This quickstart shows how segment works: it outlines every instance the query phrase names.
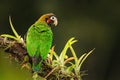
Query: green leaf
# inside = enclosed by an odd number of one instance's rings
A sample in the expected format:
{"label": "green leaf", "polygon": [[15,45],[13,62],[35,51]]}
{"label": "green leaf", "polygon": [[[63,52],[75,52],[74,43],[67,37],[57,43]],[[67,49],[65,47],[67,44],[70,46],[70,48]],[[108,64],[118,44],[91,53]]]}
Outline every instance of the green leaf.
{"label": "green leaf", "polygon": [[21,35],[20,37],[14,28],[11,20],[11,17],[9,15],[9,20],[11,28],[15,36],[7,34],[3,34],[0,36],[10,38],[15,40],[19,43],[23,43],[25,45],[23,38],[21,38]]}
{"label": "green leaf", "polygon": [[85,56],[80,63],[78,69],[79,67],[79,71],[80,70],[83,63],[86,59],[95,49],[96,48],[93,49],[85,55]]}
{"label": "green leaf", "polygon": [[11,17],[9,15],[9,20],[11,28],[13,32],[16,37],[16,38],[20,39],[20,37],[14,28],[11,20]]}
{"label": "green leaf", "polygon": [[76,39],[73,37],[71,38],[67,41],[67,42],[60,55],[59,58],[60,61],[62,66],[64,66],[64,59],[66,55],[67,51],[70,46],[76,42],[78,41],[73,39]]}
{"label": "green leaf", "polygon": [[0,36],[4,37],[11,38],[11,39],[18,40],[16,37],[8,34],[3,34]]}

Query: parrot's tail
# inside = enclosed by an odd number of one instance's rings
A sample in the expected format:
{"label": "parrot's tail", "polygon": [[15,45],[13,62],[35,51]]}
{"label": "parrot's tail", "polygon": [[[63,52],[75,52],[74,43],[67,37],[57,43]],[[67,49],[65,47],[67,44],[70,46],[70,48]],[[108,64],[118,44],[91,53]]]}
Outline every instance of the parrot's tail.
{"label": "parrot's tail", "polygon": [[37,72],[38,71],[40,70],[42,62],[44,61],[40,59],[42,58],[38,57],[40,58],[33,57],[32,60],[32,70]]}
{"label": "parrot's tail", "polygon": [[42,61],[41,61],[36,65],[33,63],[32,67],[33,71],[37,72],[38,71],[41,69],[41,65]]}

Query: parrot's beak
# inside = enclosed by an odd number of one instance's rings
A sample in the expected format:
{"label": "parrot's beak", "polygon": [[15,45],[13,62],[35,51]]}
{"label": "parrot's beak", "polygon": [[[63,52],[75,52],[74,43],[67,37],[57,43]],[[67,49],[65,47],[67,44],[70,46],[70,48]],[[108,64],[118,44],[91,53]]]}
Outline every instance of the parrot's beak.
{"label": "parrot's beak", "polygon": [[53,26],[57,26],[58,22],[57,19],[56,19],[53,24],[55,25]]}

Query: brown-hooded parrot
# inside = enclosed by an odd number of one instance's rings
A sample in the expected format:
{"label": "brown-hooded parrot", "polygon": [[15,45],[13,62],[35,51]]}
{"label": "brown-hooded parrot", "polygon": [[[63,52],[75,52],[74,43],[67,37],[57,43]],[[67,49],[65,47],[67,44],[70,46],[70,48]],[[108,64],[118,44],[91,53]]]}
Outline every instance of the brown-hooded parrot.
{"label": "brown-hooded parrot", "polygon": [[51,47],[53,38],[53,34],[51,28],[53,26],[57,26],[58,21],[57,20],[57,19],[53,13],[50,13],[42,15],[33,25],[30,25],[32,26],[28,29],[26,39],[26,46],[28,54],[32,59],[32,70],[35,71],[39,71],[41,67],[41,64],[43,61],[44,60],[47,58],[49,51]]}

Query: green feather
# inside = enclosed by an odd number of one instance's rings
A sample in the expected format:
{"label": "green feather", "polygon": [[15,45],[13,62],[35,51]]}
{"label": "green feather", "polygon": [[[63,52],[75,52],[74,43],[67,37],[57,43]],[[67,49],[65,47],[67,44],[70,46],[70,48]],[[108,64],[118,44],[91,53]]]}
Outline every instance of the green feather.
{"label": "green feather", "polygon": [[41,65],[41,62],[43,61],[40,61],[37,59],[42,58],[40,59],[45,60],[46,59],[49,52],[50,48],[52,44],[53,34],[51,28],[44,22],[38,22],[40,23],[36,23],[32,25],[29,29],[27,33],[26,41],[26,45],[28,53],[30,57],[35,57],[38,61],[37,64],[34,62],[37,62],[33,60],[33,68],[32,66],[33,70],[39,70]]}

